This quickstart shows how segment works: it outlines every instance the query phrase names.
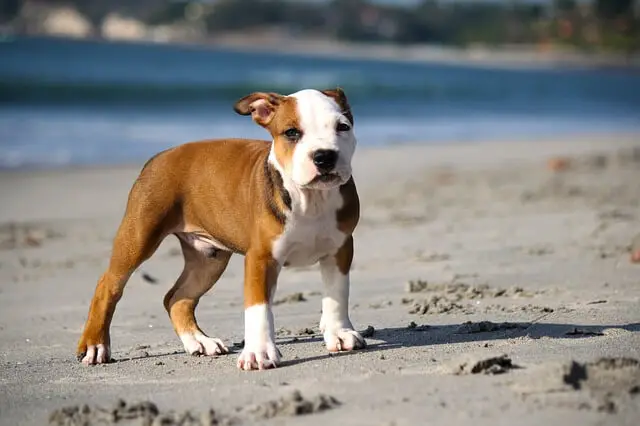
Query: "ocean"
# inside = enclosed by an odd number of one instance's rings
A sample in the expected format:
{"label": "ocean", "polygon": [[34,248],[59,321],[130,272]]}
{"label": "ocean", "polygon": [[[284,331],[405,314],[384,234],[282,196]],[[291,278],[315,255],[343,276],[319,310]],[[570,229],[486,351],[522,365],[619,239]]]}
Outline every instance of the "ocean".
{"label": "ocean", "polygon": [[269,138],[265,130],[233,112],[232,106],[237,99],[254,91],[272,91],[288,94],[303,88],[343,88],[349,97],[355,116],[355,129],[360,147],[413,143],[447,143],[530,139],[599,132],[640,131],[640,75],[630,70],[596,69],[508,69],[367,59],[333,58],[305,55],[241,52],[234,49],[141,43],[114,43],[30,37],[7,37],[0,40],[0,169],[142,162],[160,150],[185,142],[201,139],[231,137]]}

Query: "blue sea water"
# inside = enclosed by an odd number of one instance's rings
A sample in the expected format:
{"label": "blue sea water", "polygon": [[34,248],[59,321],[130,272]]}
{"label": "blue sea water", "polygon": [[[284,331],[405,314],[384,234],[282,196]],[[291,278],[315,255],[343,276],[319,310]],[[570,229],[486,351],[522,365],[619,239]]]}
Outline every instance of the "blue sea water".
{"label": "blue sea water", "polygon": [[49,167],[77,164],[111,164],[141,161],[167,147],[198,139],[229,137],[268,138],[267,133],[248,118],[236,115],[231,107],[237,99],[253,91],[273,91],[287,94],[303,88],[330,88],[338,85],[345,89],[355,114],[356,130],[360,146],[388,144],[528,139],[579,133],[622,131],[640,131],[640,75],[628,70],[491,69],[459,65],[319,57],[287,54],[239,52],[229,49],[158,44],[124,43],[19,37],[0,40],[0,168]]}

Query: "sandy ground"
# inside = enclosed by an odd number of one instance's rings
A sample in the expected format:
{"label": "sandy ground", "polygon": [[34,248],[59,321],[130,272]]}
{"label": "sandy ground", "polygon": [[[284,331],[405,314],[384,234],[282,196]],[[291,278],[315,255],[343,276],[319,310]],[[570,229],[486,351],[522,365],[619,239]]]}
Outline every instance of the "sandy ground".
{"label": "sandy ground", "polygon": [[[351,317],[358,329],[374,328],[367,350],[330,357],[317,334],[321,285],[317,268],[286,270],[281,276],[275,311],[279,345],[286,361],[278,370],[241,373],[235,366],[237,353],[217,358],[185,356],[162,306],[162,297],[182,270],[182,260],[173,237],[133,276],[116,311],[111,331],[115,363],[88,368],[75,361],[74,353],[97,278],[106,266],[111,242],[131,184],[140,167],[0,173],[0,425],[44,425],[57,409],[86,403],[85,413],[57,412],[53,424],[82,424],[75,420],[131,418],[134,425],[163,412],[165,424],[213,424],[406,425],[427,424],[468,425],[613,425],[636,424],[640,411],[640,264],[630,263],[631,245],[640,232],[640,135],[607,135],[548,141],[361,149],[356,156],[354,173],[363,204],[361,223],[355,232],[356,252],[352,277]],[[201,302],[196,315],[205,330],[230,344],[242,341],[242,257],[236,256],[220,282]],[[551,171],[546,160],[561,155],[569,159],[567,170]],[[188,414],[181,423],[172,412]],[[113,408],[120,397],[129,405]],[[155,405],[130,406],[146,400]]]}

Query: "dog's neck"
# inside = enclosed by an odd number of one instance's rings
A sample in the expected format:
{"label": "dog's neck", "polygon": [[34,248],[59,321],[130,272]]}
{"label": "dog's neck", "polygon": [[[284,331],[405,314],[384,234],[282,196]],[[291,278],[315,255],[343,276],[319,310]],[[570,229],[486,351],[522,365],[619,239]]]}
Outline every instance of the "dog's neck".
{"label": "dog's neck", "polygon": [[342,199],[339,186],[326,190],[302,188],[295,184],[292,179],[287,176],[275,157],[272,150],[267,160],[281,179],[284,189],[288,195],[290,202],[288,214],[300,217],[306,217],[313,218],[324,214],[330,211],[332,212],[339,209],[342,204]]}

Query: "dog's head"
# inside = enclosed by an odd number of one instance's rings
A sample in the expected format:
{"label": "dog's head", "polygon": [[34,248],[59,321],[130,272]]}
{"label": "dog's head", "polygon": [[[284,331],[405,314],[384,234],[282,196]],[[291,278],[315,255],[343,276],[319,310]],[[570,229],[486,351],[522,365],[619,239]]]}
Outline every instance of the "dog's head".
{"label": "dog's head", "polygon": [[345,94],[340,88],[331,90],[303,90],[287,96],[274,93],[253,93],[239,100],[234,106],[234,110],[241,115],[251,115],[254,121],[269,131],[273,138],[271,157],[278,169],[298,187],[312,189],[329,189],[346,183],[352,175],[351,161],[356,147],[356,140],[353,130],[353,117]]}

